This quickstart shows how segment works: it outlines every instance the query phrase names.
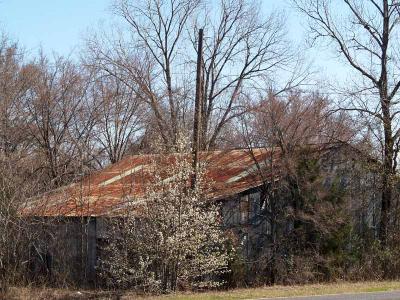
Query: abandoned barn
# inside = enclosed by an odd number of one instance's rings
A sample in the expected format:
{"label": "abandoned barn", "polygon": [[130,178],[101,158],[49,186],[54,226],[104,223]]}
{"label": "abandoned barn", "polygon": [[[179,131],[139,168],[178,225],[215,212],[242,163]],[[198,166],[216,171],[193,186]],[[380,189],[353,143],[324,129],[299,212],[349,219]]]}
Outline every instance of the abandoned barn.
{"label": "abandoned barn", "polygon": [[[104,169],[93,173],[70,185],[47,193],[28,202],[20,213],[25,216],[36,219],[42,237],[32,242],[31,256],[30,271],[33,276],[44,276],[64,274],[65,279],[90,284],[96,284],[98,260],[101,252],[99,248],[104,242],[107,231],[107,219],[125,217],[129,212],[133,203],[142,197],[149,179],[148,165],[153,162],[152,155],[133,155]],[[270,244],[294,226],[290,222],[278,228],[273,221],[275,201],[286,201],[289,195],[274,195],[274,185],[280,181],[282,164],[280,152],[276,149],[257,148],[250,150],[246,149],[204,152],[200,154],[200,161],[204,162],[206,167],[205,176],[211,185],[206,198],[221,203],[224,228],[234,233],[245,257],[255,257]],[[349,155],[349,147],[331,146],[318,151],[323,154],[318,156],[324,173],[324,181],[327,188],[335,182],[353,194],[353,199],[360,198],[360,190],[368,196],[367,201],[362,203],[358,201],[352,201],[355,218],[375,231],[378,210],[374,173],[361,170],[357,154]],[[349,183],[349,178],[359,178],[358,182]],[[354,172],[362,173],[362,176],[354,177]]]}

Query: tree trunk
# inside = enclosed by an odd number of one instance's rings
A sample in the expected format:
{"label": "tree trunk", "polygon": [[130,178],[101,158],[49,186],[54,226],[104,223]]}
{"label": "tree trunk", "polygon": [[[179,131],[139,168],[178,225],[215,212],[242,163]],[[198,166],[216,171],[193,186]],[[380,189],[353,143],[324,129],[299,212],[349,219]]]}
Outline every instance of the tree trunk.
{"label": "tree trunk", "polygon": [[384,247],[387,243],[387,237],[388,227],[390,219],[390,213],[392,198],[392,189],[393,161],[393,153],[394,151],[393,146],[393,141],[391,129],[391,125],[386,122],[384,130],[385,137],[383,169],[381,178],[382,182],[382,189],[381,210],[381,214],[379,232],[379,240]]}
{"label": "tree trunk", "polygon": [[387,244],[387,236],[389,220],[389,216],[392,197],[392,176],[394,172],[393,168],[394,146],[394,142],[392,128],[392,118],[390,110],[392,103],[388,91],[388,83],[387,54],[389,42],[389,9],[388,0],[383,0],[383,22],[382,43],[381,48],[382,52],[381,59],[381,75],[378,83],[379,85],[380,100],[382,111],[382,116],[384,135],[384,154],[383,161],[382,184],[381,214],[379,232],[379,239],[383,247]]}

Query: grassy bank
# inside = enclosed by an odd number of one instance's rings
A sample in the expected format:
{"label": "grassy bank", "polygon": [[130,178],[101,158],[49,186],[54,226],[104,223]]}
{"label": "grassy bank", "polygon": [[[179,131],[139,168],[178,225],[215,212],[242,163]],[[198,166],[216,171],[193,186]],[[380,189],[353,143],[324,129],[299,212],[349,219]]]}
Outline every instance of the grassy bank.
{"label": "grassy bank", "polygon": [[[363,282],[361,283],[345,283],[323,284],[296,286],[280,286],[246,289],[239,289],[222,292],[213,292],[197,294],[181,294],[158,297],[147,297],[148,300],[174,299],[181,300],[211,300],[234,299],[245,299],[268,298],[296,296],[321,295],[326,294],[348,293],[359,292],[372,292],[396,290],[400,290],[400,282]],[[124,299],[134,299],[128,296]]]}
{"label": "grassy bank", "polygon": [[135,299],[150,300],[208,300],[237,299],[245,299],[268,298],[294,296],[301,296],[316,295],[346,293],[373,292],[396,290],[400,290],[400,281],[390,281],[385,282],[371,282],[349,283],[320,284],[297,286],[279,286],[245,289],[238,289],[220,292],[194,293],[180,293],[172,295],[160,296],[139,296],[135,294],[127,292],[116,293],[104,292],[82,291],[76,291],[57,289],[19,288],[12,288],[9,294],[4,299],[31,299],[35,300],[50,299],[118,299],[131,300]]}

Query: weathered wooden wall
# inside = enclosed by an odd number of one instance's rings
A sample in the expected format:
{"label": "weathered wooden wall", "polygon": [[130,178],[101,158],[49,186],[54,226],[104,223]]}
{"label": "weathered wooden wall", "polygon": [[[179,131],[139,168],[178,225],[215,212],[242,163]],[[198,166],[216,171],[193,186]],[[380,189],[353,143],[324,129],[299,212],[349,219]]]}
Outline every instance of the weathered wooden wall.
{"label": "weathered wooden wall", "polygon": [[96,253],[96,218],[79,218],[75,217],[53,218],[36,218],[32,229],[36,234],[32,240],[29,252],[30,261],[29,266],[29,272],[32,279],[57,284],[62,283],[80,285],[91,285],[95,283],[96,279],[95,267],[97,258]]}

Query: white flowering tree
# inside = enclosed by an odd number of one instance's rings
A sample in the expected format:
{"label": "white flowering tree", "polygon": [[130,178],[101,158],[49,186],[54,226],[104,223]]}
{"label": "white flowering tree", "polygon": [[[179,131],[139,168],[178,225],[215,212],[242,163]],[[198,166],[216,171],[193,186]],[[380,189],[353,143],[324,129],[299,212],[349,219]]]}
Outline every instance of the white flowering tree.
{"label": "white flowering tree", "polygon": [[203,288],[217,286],[221,284],[220,278],[222,273],[227,272],[229,257],[226,245],[227,239],[221,227],[220,211],[216,204],[206,200],[205,195],[206,186],[202,169],[198,172],[195,185],[191,187],[190,183],[193,171],[190,155],[185,154],[183,150],[173,155],[160,155],[155,157],[152,171],[151,182],[147,187],[144,198],[133,202],[132,211],[138,212],[140,216],[124,218],[123,222],[118,222],[118,229],[121,234],[114,234],[106,248],[107,258],[102,261],[102,274],[110,283],[127,288],[133,287],[148,291],[158,291],[165,292],[188,288]]}

